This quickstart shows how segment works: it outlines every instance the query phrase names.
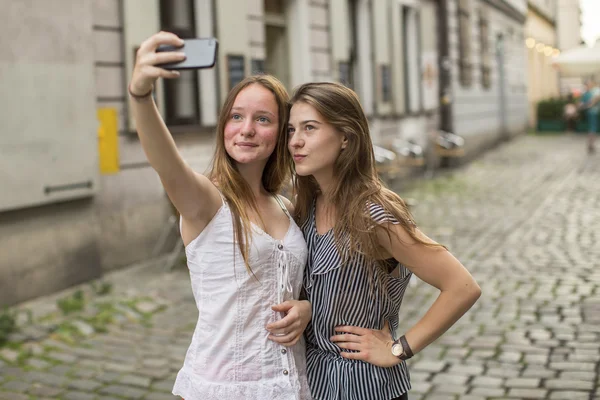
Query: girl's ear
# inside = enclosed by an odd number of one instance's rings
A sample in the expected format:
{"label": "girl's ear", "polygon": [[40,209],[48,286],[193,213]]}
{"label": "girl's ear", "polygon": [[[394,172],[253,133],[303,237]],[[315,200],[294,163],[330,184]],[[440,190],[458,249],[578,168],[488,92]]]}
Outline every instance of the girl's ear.
{"label": "girl's ear", "polygon": [[342,141],[342,147],[340,148],[345,149],[347,147],[348,143],[348,139],[346,135],[344,135]]}

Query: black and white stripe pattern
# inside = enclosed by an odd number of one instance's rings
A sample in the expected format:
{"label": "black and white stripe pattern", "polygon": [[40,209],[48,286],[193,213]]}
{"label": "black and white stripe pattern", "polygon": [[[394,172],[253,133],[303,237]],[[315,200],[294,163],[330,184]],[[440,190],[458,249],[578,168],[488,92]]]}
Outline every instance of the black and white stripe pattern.
{"label": "black and white stripe pattern", "polygon": [[[361,361],[343,359],[339,354],[341,349],[329,340],[336,326],[349,325],[372,329],[382,329],[387,319],[393,332],[398,328],[398,315],[403,296],[412,273],[402,265],[398,265],[400,272],[399,277],[394,277],[377,268],[368,268],[367,261],[359,254],[346,265],[341,265],[341,257],[336,247],[332,230],[322,235],[317,234],[313,205],[312,211],[302,227],[309,251],[304,283],[307,295],[313,306],[313,318],[306,330],[308,378],[314,400],[389,400],[399,397],[410,389],[409,374],[405,362],[391,368],[383,368]],[[379,224],[384,222],[399,223],[396,219],[377,204],[368,204],[374,222]],[[384,285],[370,284],[369,274],[375,274],[375,282],[380,282]]]}

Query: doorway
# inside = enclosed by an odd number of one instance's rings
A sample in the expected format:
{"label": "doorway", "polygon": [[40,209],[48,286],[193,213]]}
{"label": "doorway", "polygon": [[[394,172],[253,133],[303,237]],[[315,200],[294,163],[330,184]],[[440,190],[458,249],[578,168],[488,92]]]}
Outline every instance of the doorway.
{"label": "doorway", "polygon": [[[182,71],[178,79],[164,79],[165,103],[165,121],[168,126],[184,125],[199,125],[200,121],[199,96],[199,83],[197,70]],[[196,28],[194,20],[195,12],[193,0],[160,0],[160,9],[161,29],[175,34],[182,38],[192,38],[196,37]]]}

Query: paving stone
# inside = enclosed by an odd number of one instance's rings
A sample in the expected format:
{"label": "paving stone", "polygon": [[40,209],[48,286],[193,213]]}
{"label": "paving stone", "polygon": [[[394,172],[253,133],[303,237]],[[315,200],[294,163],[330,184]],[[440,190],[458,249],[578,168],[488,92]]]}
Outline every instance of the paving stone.
{"label": "paving stone", "polygon": [[108,395],[112,395],[122,397],[129,399],[141,399],[147,392],[147,391],[135,388],[129,386],[117,385],[109,385],[111,386],[104,387],[99,390],[100,394]]}
{"label": "paving stone", "polygon": [[550,364],[550,368],[561,371],[594,371],[596,367],[595,364],[589,363],[584,363],[562,362],[555,362]]}
{"label": "paving stone", "polygon": [[447,364],[446,362],[440,361],[420,361],[420,362],[411,367],[411,370],[419,371],[434,372],[439,372],[445,368]]}
{"label": "paving stone", "polygon": [[36,369],[46,369],[52,366],[52,364],[42,359],[33,358],[29,358],[26,363],[30,366]]}
{"label": "paving stone", "polygon": [[490,398],[488,397],[493,397],[504,398],[505,393],[505,389],[503,388],[498,388],[478,387],[474,387],[469,393],[469,394],[474,395],[484,396]]}
{"label": "paving stone", "polygon": [[432,383],[440,385],[462,385],[466,384],[466,383],[469,378],[467,375],[454,375],[445,373],[447,374],[439,374],[435,376],[431,381]]}
{"label": "paving stone", "polygon": [[93,400],[96,398],[96,394],[74,391],[69,391],[62,395],[63,400]]}
{"label": "paving stone", "polygon": [[68,364],[72,364],[76,362],[78,358],[77,356],[64,352],[53,351],[46,354],[47,357],[60,362]]}
{"label": "paving stone", "polygon": [[4,392],[2,388],[0,388],[0,400],[29,400],[29,396],[23,394],[12,392],[5,391]]}
{"label": "paving stone", "polygon": [[113,372],[104,372],[99,375],[95,377],[95,379],[101,382],[106,383],[117,382],[121,375],[117,373]]}
{"label": "paving stone", "polygon": [[493,388],[502,387],[505,379],[501,378],[494,377],[488,376],[477,376],[471,381],[471,385],[475,387],[489,387]]}
{"label": "paving stone", "polygon": [[522,372],[522,376],[528,378],[553,378],[557,376],[559,372],[548,369],[541,367],[533,366],[535,367],[526,367],[524,371]]}
{"label": "paving stone", "polygon": [[135,386],[139,387],[146,388],[150,387],[152,380],[149,378],[144,376],[130,375],[125,375],[120,378],[119,383],[125,385]]}
{"label": "paving stone", "polygon": [[[168,395],[164,393],[148,393],[144,398],[144,400],[170,400],[174,399],[174,395]],[[418,398],[411,392],[411,400],[414,398]]]}
{"label": "paving stone", "polygon": [[[427,382],[411,382],[411,388],[412,386],[411,392],[420,393],[426,393],[430,391],[432,387],[432,384]],[[172,387],[174,385],[171,385],[171,389]]]}
{"label": "paving stone", "polygon": [[[159,381],[152,384],[151,389],[154,391],[159,391],[171,393],[172,390],[174,385],[174,380],[161,380],[163,381]],[[412,383],[414,388],[414,384],[411,380],[411,382]],[[419,383],[419,381],[418,381],[414,383]],[[412,378],[412,374],[411,372],[411,376]]]}
{"label": "paving stone", "polygon": [[514,389],[509,389],[508,393],[508,397],[520,398],[531,399],[546,399],[548,391],[543,389],[532,389],[516,388],[512,388]]}
{"label": "paving stone", "polygon": [[549,398],[552,400],[589,400],[590,396],[589,392],[579,391],[574,391],[558,390],[551,393]]}
{"label": "paving stone", "polygon": [[5,348],[0,350],[0,357],[7,361],[11,363],[16,363],[18,359],[19,355],[19,353],[18,352],[8,348]]}
{"label": "paving stone", "polygon": [[74,390],[82,392],[91,392],[95,391],[103,385],[102,383],[96,381],[90,380],[78,379],[74,379],[68,383],[68,388]]}
{"label": "paving stone", "polygon": [[536,388],[540,387],[541,383],[541,379],[537,378],[512,378],[506,380],[505,386],[509,388]]}
{"label": "paving stone", "polygon": [[582,381],[562,379],[557,379],[555,380],[549,379],[544,382],[544,387],[551,389],[578,390],[587,390],[591,391],[594,387],[595,382],[591,381]]}
{"label": "paving stone", "polygon": [[37,398],[41,397],[56,398],[63,392],[63,389],[55,387],[45,385],[41,384],[33,384],[29,391],[30,394],[37,397]]}
{"label": "paving stone", "polygon": [[20,368],[16,367],[9,367],[3,366],[5,367],[0,367],[0,375],[7,377],[18,378],[23,376],[27,374],[27,372]]}
{"label": "paving stone", "polygon": [[593,382],[596,378],[596,373],[594,372],[578,372],[568,371],[565,371],[561,372],[559,377],[560,379],[580,381],[589,381]]}
{"label": "paving stone", "polygon": [[[448,373],[452,374],[467,375],[479,375],[483,373],[484,369],[482,365],[452,364],[448,370]],[[412,378],[412,373],[411,376]]]}

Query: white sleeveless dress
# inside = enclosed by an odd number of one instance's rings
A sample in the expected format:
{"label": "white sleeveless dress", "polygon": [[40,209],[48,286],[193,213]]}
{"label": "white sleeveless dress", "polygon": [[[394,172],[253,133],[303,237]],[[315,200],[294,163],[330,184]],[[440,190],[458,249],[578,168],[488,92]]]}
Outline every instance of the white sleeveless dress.
{"label": "white sleeveless dress", "polygon": [[188,400],[221,400],[225,399],[248,400],[311,400],[306,377],[305,346],[303,338],[295,346],[288,348],[269,340],[266,325],[282,318],[282,314],[271,311],[271,306],[287,300],[298,299],[302,285],[304,269],[307,259],[307,247],[302,233],[279,198],[277,199],[290,220],[290,227],[282,240],[274,239],[252,223],[252,242],[249,253],[250,265],[254,275],[248,272],[238,247],[233,238],[232,214],[226,201],[201,234],[185,247],[193,292],[199,312],[199,318],[182,368],[179,372],[172,393]]}

